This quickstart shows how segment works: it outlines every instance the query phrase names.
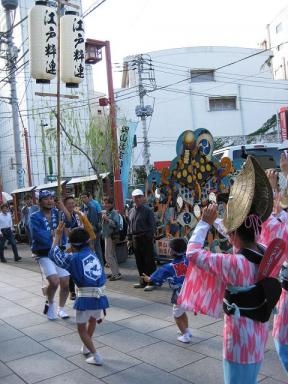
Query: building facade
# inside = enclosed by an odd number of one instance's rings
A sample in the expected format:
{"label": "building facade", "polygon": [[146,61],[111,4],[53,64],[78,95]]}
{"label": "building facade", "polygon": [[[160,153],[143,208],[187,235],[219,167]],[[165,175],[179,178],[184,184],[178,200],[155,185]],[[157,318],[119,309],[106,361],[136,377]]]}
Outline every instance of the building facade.
{"label": "building facade", "polygon": [[287,45],[288,37],[288,7],[286,7],[277,14],[276,17],[266,26],[267,35],[262,45],[263,48],[271,49],[274,58],[271,57],[271,63],[273,74],[274,79],[281,80],[288,80],[288,43]]}
{"label": "building facade", "polygon": [[[143,56],[150,68],[145,71],[138,62],[139,56],[128,57],[124,59],[122,89],[116,94],[117,105],[121,114],[132,120],[138,120],[134,110],[140,105],[139,96],[139,90],[143,96],[145,106],[151,106],[153,110],[152,116],[146,118],[146,128],[148,135],[150,158],[150,163],[173,159],[176,155],[175,147],[178,136],[185,130],[194,130],[198,128],[207,128],[215,137],[242,136],[244,143],[246,136],[256,131],[285,104],[288,94],[286,81],[275,81],[272,76],[271,69],[266,63],[272,52],[257,49],[228,47],[189,47],[151,52]],[[137,130],[137,136],[138,144],[134,154],[134,165],[143,164],[143,134],[140,121]],[[141,72],[141,87],[139,88],[139,72]]]}
{"label": "building facade", "polygon": [[[18,26],[13,29],[15,45],[19,48],[16,71],[21,139],[21,148],[23,168],[24,185],[28,186],[27,150],[24,139],[24,128],[27,128],[32,181],[33,186],[54,181],[57,175],[56,138],[56,119],[55,115],[56,105],[56,97],[48,96],[44,97],[36,94],[43,93],[56,94],[56,79],[52,80],[50,84],[38,84],[30,77],[29,58],[28,13],[35,3],[33,0],[21,0],[15,14],[15,23],[20,22]],[[86,134],[91,124],[91,116],[102,114],[103,110],[98,104],[99,94],[94,93],[92,70],[90,65],[85,65],[85,77],[77,89],[67,89],[64,84],[61,84],[61,95],[78,96],[77,100],[61,97],[61,123],[70,137],[85,151],[89,151]],[[11,117],[11,106],[0,99],[1,133],[0,167],[3,189],[9,192],[17,188],[16,181],[13,138],[13,129]],[[72,146],[68,138],[62,130],[61,137],[61,176],[66,179],[79,176],[87,176],[93,173],[88,160],[77,149]],[[0,96],[9,97],[9,84],[3,82],[0,88]],[[6,31],[5,19],[3,8],[0,12],[1,31]],[[73,1],[81,6],[81,0]],[[1,65],[5,67],[5,62],[2,58]],[[8,74],[1,72],[2,77]]]}

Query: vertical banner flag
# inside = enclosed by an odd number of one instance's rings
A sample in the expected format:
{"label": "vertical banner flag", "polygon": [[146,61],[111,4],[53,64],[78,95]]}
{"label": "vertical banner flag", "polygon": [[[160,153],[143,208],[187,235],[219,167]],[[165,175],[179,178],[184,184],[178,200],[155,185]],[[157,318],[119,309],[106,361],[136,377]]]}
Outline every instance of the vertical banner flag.
{"label": "vertical banner flag", "polygon": [[128,196],[128,186],[129,174],[132,156],[133,143],[134,137],[138,123],[138,122],[127,121],[122,119],[118,121],[118,126],[120,126],[119,141],[119,159],[120,175],[122,183],[123,197],[124,203]]}

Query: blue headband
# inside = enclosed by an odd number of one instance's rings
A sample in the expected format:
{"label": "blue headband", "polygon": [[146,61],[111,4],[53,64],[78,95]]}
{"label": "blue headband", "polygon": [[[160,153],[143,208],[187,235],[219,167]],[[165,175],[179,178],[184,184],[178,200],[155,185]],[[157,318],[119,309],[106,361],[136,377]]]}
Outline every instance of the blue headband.
{"label": "blue headband", "polygon": [[40,190],[38,200],[39,198],[39,201],[44,198],[51,197],[55,196],[54,195],[54,192],[53,191],[45,190]]}

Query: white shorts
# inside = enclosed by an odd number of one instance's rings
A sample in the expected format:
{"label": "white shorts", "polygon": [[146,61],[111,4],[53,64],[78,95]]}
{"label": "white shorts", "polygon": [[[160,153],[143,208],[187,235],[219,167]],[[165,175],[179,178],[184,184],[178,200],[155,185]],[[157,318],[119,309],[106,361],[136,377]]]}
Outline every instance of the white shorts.
{"label": "white shorts", "polygon": [[185,309],[180,306],[176,304],[173,304],[173,314],[174,318],[178,318],[182,316],[185,313]]}
{"label": "white shorts", "polygon": [[64,269],[59,267],[48,257],[40,257],[38,260],[39,265],[43,274],[44,274],[46,278],[52,275],[56,275],[60,278],[69,276],[71,274],[66,270]]}
{"label": "white shorts", "polygon": [[86,323],[87,323],[91,316],[97,320],[101,319],[101,316],[102,310],[100,309],[97,310],[83,310],[85,311],[76,310],[76,323],[81,323],[79,324]]}

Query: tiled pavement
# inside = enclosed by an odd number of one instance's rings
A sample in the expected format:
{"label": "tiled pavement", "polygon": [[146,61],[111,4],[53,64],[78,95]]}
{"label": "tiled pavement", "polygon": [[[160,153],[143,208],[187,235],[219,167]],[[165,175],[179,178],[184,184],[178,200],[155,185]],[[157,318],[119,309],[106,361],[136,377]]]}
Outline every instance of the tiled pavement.
{"label": "tiled pavement", "polygon": [[[79,351],[81,344],[75,328],[75,320],[72,308],[72,302],[68,302],[68,311],[71,315],[71,319],[49,322],[41,312],[44,302],[41,290],[41,277],[37,264],[31,259],[28,247],[19,245],[20,252],[23,257],[23,262],[18,264],[13,263],[10,251],[6,251],[9,263],[0,265],[0,384],[40,383],[45,384],[97,384],[101,383],[116,384],[143,384],[148,382],[169,384],[208,383],[218,384],[223,383],[221,355],[222,345],[222,321],[205,316],[189,315],[194,338],[190,344],[183,344],[176,341],[177,331],[171,316],[170,295],[168,288],[162,288],[148,293],[130,287],[137,280],[133,258],[120,266],[125,279],[107,284],[111,307],[108,311],[106,320],[96,329],[95,344],[105,359],[102,367],[88,365]],[[287,383],[287,378],[279,364],[272,340],[270,336],[260,379],[261,384]]]}

